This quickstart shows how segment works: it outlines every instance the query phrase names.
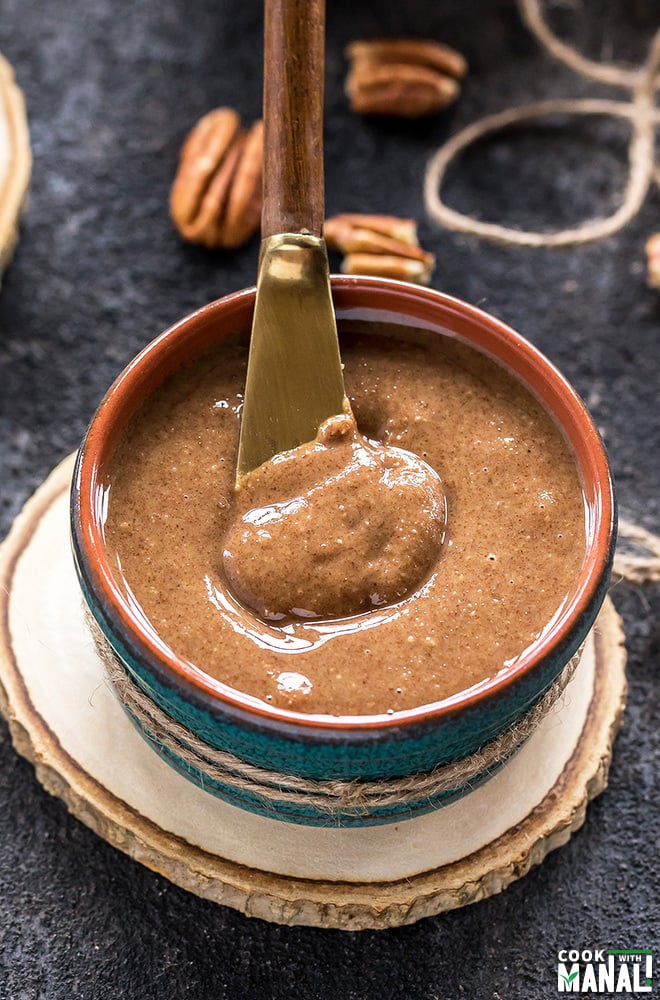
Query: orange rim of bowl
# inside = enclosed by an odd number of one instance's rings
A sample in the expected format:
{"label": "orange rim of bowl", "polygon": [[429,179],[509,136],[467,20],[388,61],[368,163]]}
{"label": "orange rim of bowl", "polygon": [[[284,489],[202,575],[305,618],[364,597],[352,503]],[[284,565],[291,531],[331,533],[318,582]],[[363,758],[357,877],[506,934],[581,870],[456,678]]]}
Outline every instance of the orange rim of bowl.
{"label": "orange rim of bowl", "polygon": [[[558,369],[533,345],[501,321],[474,306],[440,292],[402,282],[377,278],[332,276],[333,299],[339,318],[372,318],[368,314],[398,314],[414,321],[415,325],[458,337],[505,366],[545,407],[568,441],[578,466],[588,507],[586,552],[578,584],[555,623],[511,665],[475,685],[439,701],[388,714],[343,716],[307,713],[278,708],[216,680],[143,633],[108,564],[101,526],[95,515],[95,495],[114,443],[139,404],[129,405],[136,397],[141,401],[162,379],[152,361],[161,358],[181,360],[192,358],[204,348],[191,334],[220,312],[228,334],[227,320],[240,317],[249,325],[256,289],[248,288],[219,299],[186,316],[149,343],[120,374],[97,409],[82,444],[75,485],[79,499],[77,537],[94,597],[102,596],[104,606],[113,613],[149,667],[156,663],[161,671],[206,699],[254,717],[255,723],[279,724],[346,734],[352,729],[371,730],[434,722],[474,708],[493,696],[500,696],[571,639],[577,622],[597,598],[611,559],[615,528],[615,502],[608,461],[600,436],[582,400]],[[213,331],[207,338],[209,344],[221,340]]]}

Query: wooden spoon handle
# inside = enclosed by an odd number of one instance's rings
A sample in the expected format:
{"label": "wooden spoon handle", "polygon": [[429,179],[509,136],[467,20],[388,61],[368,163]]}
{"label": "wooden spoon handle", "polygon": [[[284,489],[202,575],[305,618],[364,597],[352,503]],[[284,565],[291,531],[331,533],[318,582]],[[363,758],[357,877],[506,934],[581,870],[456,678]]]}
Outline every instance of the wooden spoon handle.
{"label": "wooden spoon handle", "polygon": [[265,0],[264,79],[264,194],[262,216],[262,238],[287,232],[321,235],[324,215],[323,128],[325,29],[325,0]]}

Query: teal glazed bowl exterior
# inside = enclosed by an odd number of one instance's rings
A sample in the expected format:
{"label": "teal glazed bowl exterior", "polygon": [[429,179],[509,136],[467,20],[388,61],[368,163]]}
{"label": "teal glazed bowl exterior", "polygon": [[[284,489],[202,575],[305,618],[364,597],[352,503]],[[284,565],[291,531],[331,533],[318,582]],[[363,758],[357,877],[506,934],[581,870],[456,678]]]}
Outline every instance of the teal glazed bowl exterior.
{"label": "teal glazed bowl exterior", "polygon": [[[255,289],[242,290],[203,307],[156,338],[131,362],[110,389],[93,418],[79,452],[72,486],[71,520],[74,561],[87,607],[124,670],[153,703],[210,747],[225,751],[256,767],[309,779],[368,782],[423,774],[474,753],[520,720],[541,698],[588,636],[606,593],[614,547],[616,518],[612,480],[602,441],[581,400],[556,368],[519,334],[481,310],[443,294],[406,283],[359,277],[332,277],[333,297],[338,318],[399,322],[455,336],[503,364],[541,401],[565,436],[575,458],[585,497],[586,556],[571,599],[538,641],[510,667],[470,689],[436,703],[387,715],[346,717],[307,714],[276,708],[221,683],[175,655],[145,630],[110,569],[103,538],[105,469],[124,428],[143,402],[180,365],[233,333],[250,330]],[[331,816],[303,798],[274,805],[256,789],[239,789],[209,776],[161,745],[142,722],[131,719],[161,756],[188,778],[232,804],[274,818],[312,825],[367,825],[394,821],[434,809],[470,790],[458,788],[394,805],[352,808]],[[489,777],[491,771],[470,782],[470,788]]]}

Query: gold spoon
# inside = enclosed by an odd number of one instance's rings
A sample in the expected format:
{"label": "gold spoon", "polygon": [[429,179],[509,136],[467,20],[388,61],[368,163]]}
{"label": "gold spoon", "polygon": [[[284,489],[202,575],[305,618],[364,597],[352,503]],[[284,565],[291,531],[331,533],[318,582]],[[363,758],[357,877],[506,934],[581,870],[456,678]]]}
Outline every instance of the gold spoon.
{"label": "gold spoon", "polygon": [[322,231],[324,215],[323,112],[325,27],[325,0],[265,0],[264,95],[264,190],[261,250],[237,463],[237,485],[251,471],[275,455],[313,440],[323,420],[343,412],[345,396],[335,317],[331,297],[327,253]]}

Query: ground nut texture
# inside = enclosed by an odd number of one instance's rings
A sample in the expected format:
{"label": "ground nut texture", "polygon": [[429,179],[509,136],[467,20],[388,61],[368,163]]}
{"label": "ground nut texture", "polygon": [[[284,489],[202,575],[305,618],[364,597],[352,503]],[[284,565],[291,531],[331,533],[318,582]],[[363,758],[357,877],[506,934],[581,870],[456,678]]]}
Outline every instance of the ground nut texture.
{"label": "ground nut texture", "polygon": [[126,433],[107,474],[110,486],[106,541],[115,570],[160,636],[177,654],[228,685],[276,705],[308,712],[354,715],[390,712],[436,701],[470,687],[514,662],[552,620],[574,587],[584,553],[584,502],[571,454],[545,411],[509,374],[473,349],[444,336],[385,325],[354,323],[341,334],[347,391],[362,439],[333,431],[310,447],[265,466],[236,496],[233,484],[237,435],[245,365],[245,347],[235,342],[183,369],[144,406]]}

